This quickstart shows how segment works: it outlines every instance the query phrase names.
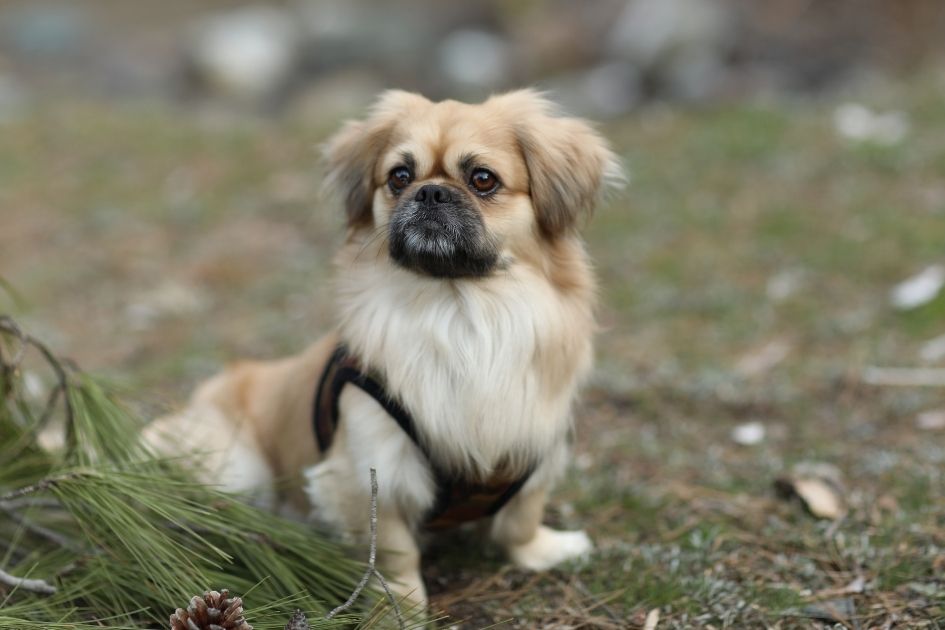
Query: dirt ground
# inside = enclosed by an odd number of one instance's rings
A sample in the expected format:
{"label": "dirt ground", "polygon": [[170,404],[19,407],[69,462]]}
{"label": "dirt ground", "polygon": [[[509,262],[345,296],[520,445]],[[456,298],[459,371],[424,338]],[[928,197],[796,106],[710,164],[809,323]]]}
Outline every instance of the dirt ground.
{"label": "dirt ground", "polygon": [[[588,560],[538,576],[510,569],[495,550],[470,555],[464,532],[431,542],[425,574],[435,603],[462,627],[638,628],[659,609],[659,628],[945,627],[945,415],[945,382],[916,386],[891,385],[870,367],[945,368],[945,354],[930,340],[945,334],[945,291],[910,309],[896,309],[889,300],[892,288],[930,266],[945,264],[945,74],[896,85],[878,85],[829,101],[748,105],[690,111],[653,107],[603,128],[625,161],[631,184],[606,202],[586,230],[602,284],[597,371],[578,414],[573,465],[553,501],[549,521],[588,529],[598,548]],[[0,124],[0,275],[12,289],[0,295],[0,308],[80,364],[111,379],[148,416],[181,402],[193,383],[236,356],[271,357],[297,350],[332,325],[330,259],[342,229],[339,209],[321,198],[316,144],[336,125],[221,117],[149,106],[56,102]],[[903,139],[853,140],[838,132],[833,118],[842,100],[855,100],[879,111],[900,111],[909,125]],[[827,492],[840,499],[839,518],[816,518],[801,501],[776,492],[804,474],[827,482]]]}

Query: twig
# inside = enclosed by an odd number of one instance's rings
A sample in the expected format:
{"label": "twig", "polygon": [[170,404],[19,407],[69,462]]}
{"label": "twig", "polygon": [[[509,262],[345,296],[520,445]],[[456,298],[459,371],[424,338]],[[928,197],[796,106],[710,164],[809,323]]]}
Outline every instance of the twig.
{"label": "twig", "polygon": [[368,566],[359,583],[346,602],[337,607],[328,613],[325,618],[330,619],[339,613],[349,609],[354,604],[372,576],[376,577],[382,586],[394,611],[401,630],[405,630],[406,625],[396,599],[385,580],[375,566],[377,545],[377,509],[378,487],[375,468],[370,468],[371,493],[370,520],[370,545]]}
{"label": "twig", "polygon": [[0,568],[0,582],[9,586],[40,594],[51,595],[58,591],[55,587],[40,579],[34,579],[20,578],[10,574]]}
{"label": "twig", "polygon": [[12,519],[21,525],[26,529],[41,537],[45,538],[62,548],[72,551],[81,553],[83,551],[81,547],[63,535],[42,525],[34,522],[11,508],[5,503],[0,503],[0,511],[4,512]]}
{"label": "twig", "polygon": [[87,473],[77,471],[57,476],[45,478],[34,484],[28,485],[12,491],[0,496],[0,503],[8,504],[12,500],[49,489],[65,481],[71,481],[86,476]]}
{"label": "twig", "polygon": [[63,403],[66,420],[66,443],[71,451],[73,446],[74,412],[68,391],[70,382],[67,366],[74,370],[75,366],[65,361],[60,360],[45,344],[36,338],[24,332],[12,318],[6,315],[0,315],[0,332],[5,332],[18,338],[22,344],[10,365],[15,370],[22,359],[26,346],[31,346],[40,352],[55,374],[57,381],[56,387],[52,392],[36,429],[41,429],[50,416],[52,407],[58,399],[59,394],[62,393]]}
{"label": "twig", "polygon": [[862,379],[866,384],[881,386],[922,387],[945,387],[945,369],[939,368],[904,368],[869,366],[863,370]]}
{"label": "twig", "polygon": [[42,508],[61,508],[62,504],[57,499],[37,497],[21,497],[23,498],[0,502],[0,509],[18,510],[25,507]]}

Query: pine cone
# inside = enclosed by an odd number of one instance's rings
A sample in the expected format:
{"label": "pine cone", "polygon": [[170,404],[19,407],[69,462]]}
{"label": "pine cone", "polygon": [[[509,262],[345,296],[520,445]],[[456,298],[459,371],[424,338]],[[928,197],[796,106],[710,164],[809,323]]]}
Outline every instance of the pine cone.
{"label": "pine cone", "polygon": [[243,616],[242,601],[240,597],[229,597],[229,591],[225,589],[220,592],[214,591],[206,591],[202,596],[193,596],[186,610],[179,608],[170,617],[170,624],[171,630],[252,630],[252,626],[247,623]]}
{"label": "pine cone", "polygon": [[297,609],[290,619],[288,623],[285,627],[285,630],[310,630],[310,626],[305,615],[302,611]]}

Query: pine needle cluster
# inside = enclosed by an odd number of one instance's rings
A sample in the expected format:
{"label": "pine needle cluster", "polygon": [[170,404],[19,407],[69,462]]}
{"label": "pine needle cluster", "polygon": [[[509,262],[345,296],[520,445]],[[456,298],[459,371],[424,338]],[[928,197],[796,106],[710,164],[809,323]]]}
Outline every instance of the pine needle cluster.
{"label": "pine needle cluster", "polygon": [[[310,628],[368,626],[390,616],[382,601],[372,611],[358,610],[327,620],[326,612],[345,600],[365,569],[345,547],[308,525],[281,518],[190,479],[176,461],[156,457],[137,439],[142,423],[99,382],[57,358],[41,342],[23,333],[12,319],[0,316],[0,630],[169,628],[171,615],[198,595],[225,589],[242,599],[247,624],[258,630],[283,629],[297,609]],[[42,396],[22,378],[30,361],[48,370],[51,384]],[[61,448],[43,447],[55,423],[61,424]]]}

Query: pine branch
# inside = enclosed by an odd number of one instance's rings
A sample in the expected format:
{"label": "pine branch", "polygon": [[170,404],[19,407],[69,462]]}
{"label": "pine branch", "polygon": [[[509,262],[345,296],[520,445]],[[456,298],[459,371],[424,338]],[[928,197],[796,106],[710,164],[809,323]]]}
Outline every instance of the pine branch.
{"label": "pine branch", "polygon": [[406,626],[397,601],[386,581],[376,567],[377,533],[377,507],[378,489],[376,469],[370,468],[371,493],[370,520],[370,545],[368,566],[360,581],[346,602],[337,607],[328,613],[325,618],[330,619],[339,613],[349,609],[356,601],[372,576],[376,577],[383,588],[397,618],[399,629],[405,630]]}
{"label": "pine branch", "polygon": [[0,583],[16,588],[36,593],[47,595],[55,594],[58,591],[55,587],[40,579],[30,579],[17,577],[6,572],[0,568]]}

